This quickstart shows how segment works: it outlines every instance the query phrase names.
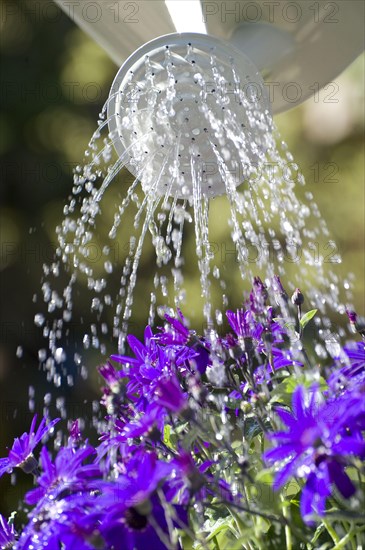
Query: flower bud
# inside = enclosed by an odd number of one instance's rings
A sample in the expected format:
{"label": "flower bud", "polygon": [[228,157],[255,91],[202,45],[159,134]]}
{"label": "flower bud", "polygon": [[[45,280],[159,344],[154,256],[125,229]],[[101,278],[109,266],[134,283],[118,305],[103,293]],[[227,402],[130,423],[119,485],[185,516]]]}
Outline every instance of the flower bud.
{"label": "flower bud", "polygon": [[291,298],[292,303],[297,306],[301,306],[302,305],[304,301],[304,297],[302,293],[299,288],[296,288]]}
{"label": "flower bud", "polygon": [[350,323],[355,325],[357,321],[357,313],[355,311],[346,309],[346,313],[350,322]]}
{"label": "flower bud", "polygon": [[36,473],[38,469],[38,463],[33,454],[31,453],[30,453],[27,458],[18,465],[18,467],[22,469],[25,473]]}
{"label": "flower bud", "polygon": [[281,305],[280,302],[282,301],[287,302],[288,300],[288,296],[283,286],[279,276],[275,275],[273,278],[272,284],[275,295],[275,300],[277,304],[277,305]]}
{"label": "flower bud", "polygon": [[248,402],[246,401],[242,401],[240,404],[240,409],[246,414],[250,414],[248,413],[252,412],[252,405]]}
{"label": "flower bud", "polygon": [[350,310],[346,309],[346,313],[350,322],[350,324],[351,328],[354,333],[359,333],[364,339],[365,337],[365,324],[360,320],[359,322],[357,314],[354,310]]}

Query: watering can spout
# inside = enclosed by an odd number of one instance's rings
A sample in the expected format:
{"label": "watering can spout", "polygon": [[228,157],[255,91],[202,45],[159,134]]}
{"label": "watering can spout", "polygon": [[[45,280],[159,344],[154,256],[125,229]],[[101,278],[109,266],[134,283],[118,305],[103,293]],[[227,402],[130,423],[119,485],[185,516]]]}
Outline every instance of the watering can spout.
{"label": "watering can spout", "polygon": [[228,179],[231,190],[249,177],[254,168],[264,161],[266,151],[273,147],[271,107],[261,74],[248,57],[230,43],[205,34],[195,33],[173,33],[150,41],[137,50],[127,59],[118,72],[113,83],[108,101],[108,116],[110,136],[120,158],[126,158],[129,171],[141,180],[143,190],[148,194],[167,195],[192,200],[198,189],[201,195],[210,198],[226,193]]}

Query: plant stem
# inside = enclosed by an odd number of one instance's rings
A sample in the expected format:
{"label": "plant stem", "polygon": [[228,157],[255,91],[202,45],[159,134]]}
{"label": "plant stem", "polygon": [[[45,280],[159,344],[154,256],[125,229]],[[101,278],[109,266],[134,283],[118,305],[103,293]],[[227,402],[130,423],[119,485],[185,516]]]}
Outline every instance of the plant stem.
{"label": "plant stem", "polygon": [[327,531],[331,537],[333,541],[336,545],[340,542],[340,539],[332,525],[327,521],[324,518],[322,521]]}
{"label": "plant stem", "polygon": [[[218,501],[213,504],[216,506],[223,504],[227,506],[234,507],[244,512],[261,517],[270,521],[275,521],[281,524],[287,525],[287,518],[283,518],[269,514],[264,513],[254,509],[245,507],[238,504],[234,502],[228,501]],[[212,507],[208,504],[205,505]]]}
{"label": "plant stem", "polygon": [[312,365],[310,360],[304,347],[302,339],[303,335],[303,329],[301,325],[302,312],[301,307],[299,304],[297,307],[297,313],[299,328],[298,326],[298,331],[299,339],[302,343],[302,348],[301,350],[305,360],[310,368],[312,369]]}
{"label": "plant stem", "polygon": [[290,512],[289,507],[286,502],[283,496],[281,496],[282,501],[283,505],[282,506],[283,514],[284,518],[288,521],[285,526],[285,534],[286,546],[286,550],[292,550],[292,535],[289,522],[290,520]]}
{"label": "plant stem", "polygon": [[351,530],[333,547],[333,550],[339,550],[345,547],[347,543],[351,540],[354,533],[353,534],[353,529],[349,529]]}

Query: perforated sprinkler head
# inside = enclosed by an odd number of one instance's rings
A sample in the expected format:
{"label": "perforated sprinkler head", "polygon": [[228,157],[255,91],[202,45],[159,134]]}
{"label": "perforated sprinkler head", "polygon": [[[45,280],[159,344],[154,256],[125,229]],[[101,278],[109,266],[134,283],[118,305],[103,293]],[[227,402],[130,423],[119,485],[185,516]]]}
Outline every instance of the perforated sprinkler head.
{"label": "perforated sprinkler head", "polygon": [[108,106],[109,128],[117,154],[126,158],[126,165],[132,174],[140,179],[144,192],[190,199],[195,195],[211,197],[226,193],[228,185],[236,187],[249,176],[253,168],[264,159],[265,153],[272,143],[272,119],[269,101],[262,77],[251,61],[231,44],[207,35],[192,33],[164,35],[146,44],[130,56],[119,70],[111,88]]}

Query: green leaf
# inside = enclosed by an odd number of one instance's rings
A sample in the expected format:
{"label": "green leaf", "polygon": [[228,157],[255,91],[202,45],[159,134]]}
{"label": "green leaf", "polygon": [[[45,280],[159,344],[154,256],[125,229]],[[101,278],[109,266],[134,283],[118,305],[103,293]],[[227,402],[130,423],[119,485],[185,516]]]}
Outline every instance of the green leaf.
{"label": "green leaf", "polygon": [[165,444],[166,445],[171,448],[173,447],[171,441],[170,437],[171,435],[171,426],[167,424],[165,424],[164,428],[163,441]]}
{"label": "green leaf", "polygon": [[295,333],[295,327],[296,323],[294,319],[289,319],[277,317],[273,318],[273,321],[278,323],[279,324],[283,327],[290,330],[291,328]]}
{"label": "green leaf", "polygon": [[246,439],[250,442],[251,442],[254,437],[255,437],[263,431],[261,426],[255,418],[250,418],[246,421],[245,426],[244,434]]}
{"label": "green leaf", "polygon": [[[221,518],[216,521],[213,525],[209,526],[209,531],[210,531],[207,537],[206,538],[207,542],[218,536],[221,532],[225,532],[231,528],[232,526],[232,521],[230,517],[226,518]],[[205,531],[207,526],[207,525],[205,523],[204,528]]]}
{"label": "green leaf", "polygon": [[305,327],[308,323],[316,314],[318,310],[317,309],[313,309],[304,314],[300,320],[300,324],[303,330]]}
{"label": "green leaf", "polygon": [[292,400],[292,395],[296,388],[300,382],[296,378],[292,377],[288,377],[276,386],[276,387],[272,392],[271,397],[271,401],[279,401],[284,403],[290,407]]}
{"label": "green leaf", "polygon": [[325,531],[325,528],[323,524],[321,523],[317,528],[312,539],[311,538],[311,543],[314,544]]}
{"label": "green leaf", "polygon": [[258,482],[265,483],[271,485],[273,481],[273,473],[271,469],[265,468],[261,470],[256,474],[255,479]]}
{"label": "green leaf", "polygon": [[355,511],[339,510],[338,510],[331,512],[327,512],[325,518],[329,523],[339,521],[339,520],[344,521],[348,521],[352,522],[363,521],[363,514]]}
{"label": "green leaf", "polygon": [[292,402],[292,396],[294,392],[298,385],[302,385],[309,389],[313,384],[313,382],[319,383],[319,387],[320,391],[325,391],[328,387],[327,383],[323,377],[319,377],[314,378],[312,373],[308,372],[302,371],[302,375],[296,377],[290,376],[285,379],[275,387],[275,388],[271,393],[271,397],[270,404],[275,405],[282,403],[290,407]]}

